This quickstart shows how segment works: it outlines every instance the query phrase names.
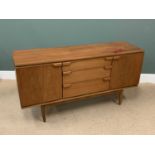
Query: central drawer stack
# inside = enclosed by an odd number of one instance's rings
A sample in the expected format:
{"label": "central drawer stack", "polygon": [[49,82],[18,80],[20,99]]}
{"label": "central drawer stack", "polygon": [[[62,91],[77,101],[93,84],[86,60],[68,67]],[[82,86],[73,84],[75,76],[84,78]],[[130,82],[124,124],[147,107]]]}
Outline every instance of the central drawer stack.
{"label": "central drawer stack", "polygon": [[90,93],[102,91],[110,89],[109,88],[110,82],[110,78],[112,66],[112,63],[113,57],[103,57],[101,58],[97,58],[77,61],[63,62],[62,73],[63,71],[63,98],[71,97],[76,96],[82,95]]}

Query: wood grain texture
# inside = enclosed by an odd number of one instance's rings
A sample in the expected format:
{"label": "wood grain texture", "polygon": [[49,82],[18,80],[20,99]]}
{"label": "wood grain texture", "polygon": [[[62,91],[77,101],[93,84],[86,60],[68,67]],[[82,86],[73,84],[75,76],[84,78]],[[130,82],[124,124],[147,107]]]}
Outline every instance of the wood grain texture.
{"label": "wood grain texture", "polygon": [[85,94],[77,96],[72,97],[64,98],[57,100],[46,102],[36,105],[32,105],[28,107],[22,107],[24,108],[28,108],[33,106],[34,108],[34,106],[47,105],[52,105],[61,104],[67,102],[72,102],[70,101],[85,99],[97,96],[106,95],[110,94],[115,93],[115,94],[124,89],[114,89],[112,90],[108,90],[96,92]]}
{"label": "wood grain texture", "polygon": [[[69,71],[67,70],[76,71],[90,69],[99,67],[108,66],[111,64],[113,57],[103,57],[101,58],[95,58],[83,60],[76,60],[78,61],[74,60],[76,61],[63,62],[63,71]],[[109,60],[107,60],[107,58],[112,58]]]}
{"label": "wood grain texture", "polygon": [[143,61],[143,49],[137,47],[128,43],[124,42],[114,42],[116,43],[96,44],[84,45],[76,46],[72,46],[57,48],[37,49],[16,51],[13,55],[14,63],[16,67],[17,80],[19,93],[21,104],[23,108],[36,105],[41,105],[42,114],[44,122],[46,120],[45,113],[45,105],[60,103],[68,101],[90,97],[114,92],[119,94],[118,97],[120,104],[122,97],[120,93],[123,88],[134,86],[138,84]]}
{"label": "wood grain texture", "polygon": [[138,53],[134,54],[130,54],[122,55],[118,58],[119,57],[114,57],[115,59],[113,60],[111,76],[110,89],[121,88],[127,87],[130,86],[134,86],[138,84],[141,71],[143,59],[143,53]]}
{"label": "wood grain texture", "polygon": [[44,86],[43,90],[44,90],[43,92],[44,102],[46,102],[62,98],[62,74],[61,67],[57,66],[53,66],[53,64],[46,64],[42,65],[44,66],[44,81],[43,86]]}
{"label": "wood grain texture", "polygon": [[22,50],[18,50],[13,53],[13,57],[15,66],[19,66],[44,63],[54,62],[58,62],[74,60],[84,59],[107,56],[115,55],[119,54],[134,53],[141,51],[143,51],[142,49],[135,46],[126,42],[114,42],[112,43],[106,43],[92,44],[86,45],[72,46],[56,48],[42,48],[38,49]]}
{"label": "wood grain texture", "polygon": [[16,70],[17,80],[19,93],[21,105],[22,107],[26,107],[31,105],[35,105],[46,102],[51,101],[62,98],[62,76],[61,67],[54,67],[53,64],[44,64],[42,65],[35,65],[27,67],[18,67]]}
{"label": "wood grain texture", "polygon": [[43,71],[43,67],[42,65],[38,65],[36,66],[20,68],[17,68],[16,71],[18,87],[21,105],[23,107],[43,103]]}
{"label": "wood grain texture", "polygon": [[83,82],[81,82],[68,85],[70,86],[65,87],[65,83],[64,85],[63,92],[63,98],[77,96],[91,93],[96,92],[107,90],[109,89],[109,81],[103,79],[100,79],[96,80],[91,80]]}
{"label": "wood grain texture", "polygon": [[84,70],[69,72],[63,72],[66,73],[70,73],[66,75],[63,75],[63,82],[64,84],[69,83],[75,83],[89,80],[102,79],[104,78],[102,77],[105,77],[110,76],[110,72],[111,74],[110,70],[103,69],[105,68],[103,67],[99,67],[101,68],[96,68]]}

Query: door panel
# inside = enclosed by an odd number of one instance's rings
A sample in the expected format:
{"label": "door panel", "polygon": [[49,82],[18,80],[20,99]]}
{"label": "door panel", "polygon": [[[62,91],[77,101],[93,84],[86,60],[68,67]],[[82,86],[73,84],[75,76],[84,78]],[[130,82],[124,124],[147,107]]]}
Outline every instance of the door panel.
{"label": "door panel", "polygon": [[16,71],[18,86],[20,96],[21,106],[24,107],[41,103],[43,102],[43,95],[42,97],[43,91],[43,66],[41,65],[36,65],[38,66],[29,67],[25,67],[17,68]]}
{"label": "door panel", "polygon": [[58,99],[62,98],[62,80],[61,67],[57,66],[53,66],[53,64],[45,64],[41,65],[38,65],[22,67],[17,68],[16,71],[18,86],[19,93],[20,97],[21,105],[23,107],[32,106],[30,105],[35,105]]}
{"label": "door panel", "polygon": [[138,84],[141,71],[141,68],[143,60],[143,53],[135,53],[133,54],[129,54],[118,56],[114,56],[112,67],[111,79],[110,83],[110,87],[111,89],[127,87],[128,86],[134,86]]}

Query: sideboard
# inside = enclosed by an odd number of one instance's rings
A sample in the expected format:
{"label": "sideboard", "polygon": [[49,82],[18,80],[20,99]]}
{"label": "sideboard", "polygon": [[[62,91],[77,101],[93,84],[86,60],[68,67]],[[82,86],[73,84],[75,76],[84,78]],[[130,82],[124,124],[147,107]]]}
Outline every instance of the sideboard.
{"label": "sideboard", "polygon": [[20,101],[22,108],[33,106],[40,105],[43,119],[44,123],[46,120],[45,111],[46,106],[54,104],[60,104],[68,101],[90,97],[100,95],[111,93],[115,93],[117,95],[119,104],[121,104],[123,87],[124,88],[138,85],[143,61],[144,51],[143,49],[131,44],[124,42],[114,42],[110,43],[99,43],[83,45],[73,46],[69,46],[53,48],[44,48],[25,50],[18,50],[13,53],[13,58],[16,71],[17,82]]}

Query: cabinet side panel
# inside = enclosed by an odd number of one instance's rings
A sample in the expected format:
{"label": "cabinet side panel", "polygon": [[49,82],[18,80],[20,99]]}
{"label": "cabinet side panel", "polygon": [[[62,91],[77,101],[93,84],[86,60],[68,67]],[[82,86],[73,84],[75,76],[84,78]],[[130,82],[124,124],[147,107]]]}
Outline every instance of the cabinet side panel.
{"label": "cabinet side panel", "polygon": [[24,107],[25,107],[42,103],[43,101],[43,69],[42,65],[36,65],[38,66],[28,67],[21,67],[16,69],[16,73],[18,85],[18,87],[20,98],[21,106]]}
{"label": "cabinet side panel", "polygon": [[117,88],[121,88],[130,86],[134,86],[138,84],[141,71],[143,59],[143,53],[141,52],[139,53],[129,54],[121,55],[119,59],[117,60],[113,60],[112,70],[110,86],[111,89]]}
{"label": "cabinet side panel", "polygon": [[44,98],[44,102],[46,102],[54,100],[61,99],[62,97],[62,71],[61,67],[55,67],[51,64],[44,64],[44,89],[43,94]]}

